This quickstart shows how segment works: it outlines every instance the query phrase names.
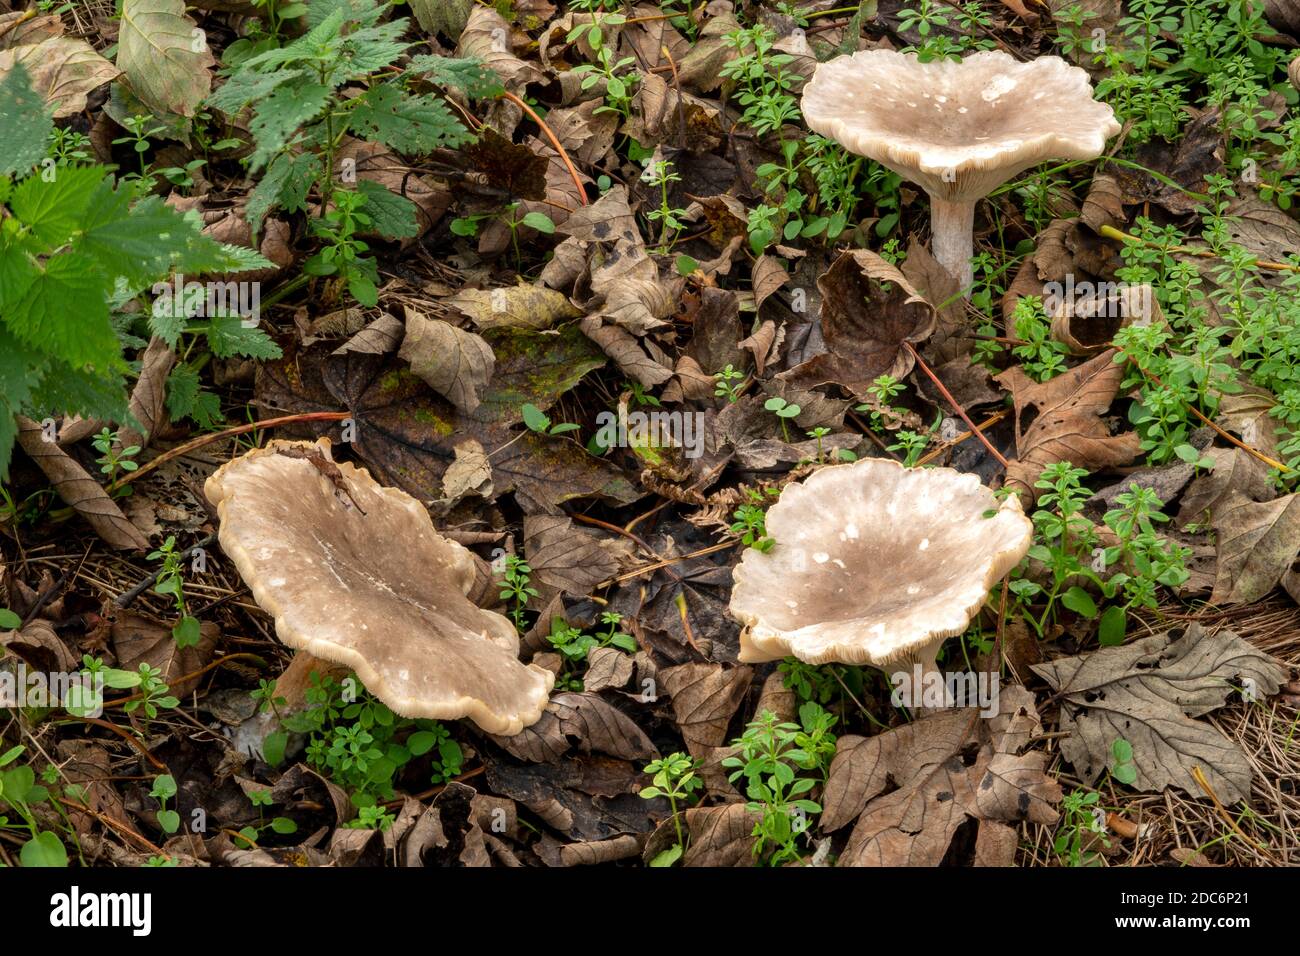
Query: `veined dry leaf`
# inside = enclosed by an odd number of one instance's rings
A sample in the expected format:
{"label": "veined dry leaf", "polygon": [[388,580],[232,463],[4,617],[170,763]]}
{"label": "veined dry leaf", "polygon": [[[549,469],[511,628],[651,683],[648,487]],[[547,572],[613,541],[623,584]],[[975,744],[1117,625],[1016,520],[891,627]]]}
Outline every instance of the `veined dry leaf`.
{"label": "veined dry leaf", "polygon": [[752,285],[756,311],[761,308],[762,303],[790,280],[790,276],[777,257],[763,254],[756,259],[751,269]]}
{"label": "veined dry leaf", "polygon": [[959,281],[938,262],[924,245],[914,239],[910,244],[901,271],[918,293],[929,302],[935,311],[937,320],[934,331],[926,345],[926,355],[934,365],[941,365],[971,352],[973,341],[965,318],[966,300],[962,294]]}
{"label": "veined dry leaf", "polygon": [[729,724],[746,693],[752,680],[753,672],[749,666],[728,666],[716,663],[689,663],[658,670],[659,685],[671,698],[674,715],[683,739],[692,755],[702,758],[710,748],[718,746],[725,740]]}
{"label": "veined dry leaf", "polygon": [[913,360],[903,343],[920,343],[934,331],[937,317],[931,304],[921,297],[898,269],[870,250],[850,250],[840,255],[816,282],[822,296],[820,320],[822,335],[828,351],[779,376],[797,387],[810,389],[830,381],[844,386],[865,401],[870,383],[883,373],[901,379],[913,368]]}
{"label": "veined dry leaf", "polygon": [[[974,710],[944,711],[878,736],[884,738],[906,732],[906,739],[870,745],[859,738],[840,738],[852,747],[834,760],[823,800],[829,806],[833,793],[837,812],[830,822],[841,826],[859,805],[863,806],[838,866],[936,866],[942,861],[958,828],[970,818],[980,821],[1054,823],[1058,816],[1053,806],[1061,800],[1061,788],[1043,772],[1048,758],[1042,751],[1028,750],[1031,737],[1042,730],[1031,693],[1017,685],[1002,689],[998,697],[999,714],[986,721]],[[880,796],[888,779],[898,788]]]}
{"label": "veined dry leaf", "polygon": [[1300,495],[1292,494],[1266,502],[1257,502],[1240,493],[1233,493],[1216,508],[1212,523],[1216,536],[1217,565],[1215,585],[1209,601],[1216,604],[1247,604],[1261,599],[1278,584],[1291,568],[1300,550]]}
{"label": "veined dry leaf", "polygon": [[482,402],[472,417],[479,421],[512,424],[523,420],[522,406],[528,402],[544,412],[588,373],[606,364],[606,356],[571,322],[558,330],[536,331],[502,326],[484,331],[483,338],[491,346],[496,358],[495,369],[487,388],[481,396]]}
{"label": "veined dry leaf", "polygon": [[456,445],[454,449],[455,459],[447,468],[442,478],[443,502],[449,505],[457,502],[467,495],[474,494],[490,500],[493,490],[492,475],[490,462],[481,444],[473,438],[468,438]]}
{"label": "veined dry leaf", "polygon": [[1254,456],[1239,448],[1219,448],[1211,447],[1202,452],[1213,459],[1214,465],[1211,471],[1196,478],[1183,495],[1177,521],[1178,527],[1183,528],[1192,523],[1202,523],[1211,519],[1220,505],[1234,495],[1241,495],[1249,500],[1259,502],[1272,500],[1276,495],[1269,480],[1267,467]]}
{"label": "veined dry leaf", "polygon": [[200,103],[211,93],[212,76],[210,72],[215,60],[195,22],[185,15],[185,0],[124,0],[116,64],[126,76],[134,93],[148,106],[158,112],[193,117]]}
{"label": "veined dry leaf", "polygon": [[1279,442],[1277,433],[1276,420],[1270,413],[1276,403],[1274,396],[1266,390],[1253,385],[1243,385],[1238,393],[1222,394],[1215,418],[1218,424],[1225,429],[1237,433],[1244,443],[1271,457],[1276,457]]}
{"label": "veined dry leaf", "polygon": [[44,441],[40,424],[19,415],[17,442],[46,476],[61,498],[84,518],[106,543],[117,549],[148,549],[149,542],[91,476],[56,443]]}
{"label": "veined dry leaf", "polygon": [[53,107],[53,116],[57,119],[77,114],[85,109],[88,93],[119,76],[121,71],[82,40],[64,36],[53,36],[31,44],[0,49],[0,78],[4,77],[19,62],[25,67],[34,90],[43,96],[47,104]]}
{"label": "veined dry leaf", "polygon": [[648,737],[629,717],[593,693],[567,692],[553,695],[540,720],[518,734],[507,737],[491,735],[494,741],[517,758],[535,763],[550,763],[559,760],[575,747],[585,753],[598,752],[626,760],[644,760],[658,758],[658,752]]}
{"label": "veined dry leaf", "polygon": [[150,439],[159,424],[166,421],[165,400],[165,382],[175,362],[175,352],[163,339],[154,336],[141,356],[141,371],[131,396],[129,406],[130,412],[143,427],[145,432],[139,432],[129,425],[123,425],[119,430],[119,447],[134,446],[147,447]]}
{"label": "veined dry leaf", "polygon": [[689,53],[679,61],[677,73],[680,83],[685,86],[692,86],[700,92],[711,92],[722,84],[721,68],[739,54],[727,43],[727,36],[742,27],[732,13],[724,12],[709,18],[701,30]]}
{"label": "veined dry leaf", "polygon": [[607,580],[619,572],[619,563],[594,533],[575,527],[572,519],[563,515],[535,515],[525,517],[523,524],[525,552],[540,594],[532,603],[536,606],[543,606],[556,591],[582,597],[588,595],[597,583]]}
{"label": "veined dry leaf", "polygon": [[[1090,470],[1129,464],[1140,452],[1140,440],[1134,431],[1111,437],[1102,418],[1117,394],[1124,372],[1123,364],[1113,361],[1116,350],[1110,349],[1087,362],[1042,383],[1033,382],[1018,365],[996,376],[996,380],[1012,393],[1016,411],[1017,459],[1010,462],[1006,476],[1006,485],[1024,494],[1029,502],[1036,501],[1039,493],[1034,484],[1045,467],[1064,460]],[[1032,409],[1038,416],[1022,431],[1025,413]]]}
{"label": "veined dry leaf", "polygon": [[713,807],[687,809],[683,815],[690,834],[690,845],[683,855],[682,866],[719,867],[757,866],[753,851],[755,839],[753,833],[760,816],[747,811],[744,801]]}
{"label": "veined dry leaf", "polygon": [[499,76],[506,87],[517,90],[532,82],[540,82],[544,77],[537,67],[515,56],[510,50],[509,42],[511,26],[493,7],[474,6],[469,13],[457,47],[457,57],[475,57]]}
{"label": "veined dry leaf", "polygon": [[406,310],[405,336],[398,354],[411,365],[412,371],[457,407],[471,412],[480,404],[480,393],[492,375],[495,360],[492,348],[478,335],[458,328],[445,321],[428,318],[408,306]]}
{"label": "veined dry leaf", "polygon": [[639,340],[620,326],[602,323],[599,318],[590,316],[582,319],[580,325],[584,333],[594,342],[632,378],[644,386],[651,387],[661,384],[671,378],[673,373],[667,362],[667,355],[662,360],[647,350],[655,347],[647,340]]}
{"label": "veined dry leaf", "polygon": [[634,657],[614,647],[593,647],[587,653],[588,666],[583,678],[584,689],[588,692],[595,693],[607,689],[620,689],[626,686],[633,674],[634,666]]}
{"label": "veined dry leaf", "polygon": [[540,286],[521,284],[515,286],[481,290],[465,289],[442,301],[465,314],[480,330],[503,327],[541,330],[550,328],[563,321],[578,317],[582,314],[563,293]]}
{"label": "veined dry leaf", "polygon": [[1247,196],[1233,200],[1225,214],[1228,234],[1233,241],[1245,247],[1258,258],[1274,261],[1282,261],[1300,248],[1300,226],[1284,211],[1271,202],[1265,202],[1253,196]]}
{"label": "veined dry leaf", "polygon": [[53,14],[32,15],[34,11],[26,10],[18,10],[10,13],[0,14],[0,51],[22,46],[35,45],[47,39],[64,35],[64,27],[60,16]]}
{"label": "veined dry leaf", "polygon": [[169,685],[170,693],[183,698],[198,686],[199,677],[179,678],[200,671],[210,660],[221,632],[216,623],[209,621],[201,623],[199,644],[180,648],[177,644],[170,625],[157,622],[132,611],[118,610],[110,630],[112,644],[117,660],[117,668],[135,672],[143,662],[162,671],[161,679]]}
{"label": "veined dry leaf", "polygon": [[633,241],[619,239],[612,250],[602,256],[597,255],[599,261],[592,270],[590,282],[592,293],[604,300],[593,314],[604,322],[614,324],[638,336],[665,325],[665,319],[677,310],[677,296],[671,284],[661,280],[655,262],[646,253],[639,237]]}
{"label": "veined dry leaf", "polygon": [[459,37],[464,30],[474,5],[473,0],[409,0],[409,5],[420,26],[430,34],[440,33],[448,38]]}
{"label": "veined dry leaf", "polygon": [[1177,629],[1119,646],[1032,666],[1063,699],[1061,729],[1072,732],[1061,744],[1061,750],[1085,784],[1092,784],[1109,765],[1114,740],[1122,738],[1132,746],[1139,790],[1156,791],[1172,786],[1199,797],[1204,795],[1191,773],[1198,766],[1221,801],[1230,805],[1249,796],[1251,773],[1249,762],[1237,746],[1208,723],[1191,720],[1219,708],[1244,684],[1258,699],[1275,693],[1289,672],[1276,661],[1228,631],[1209,632],[1194,622],[1185,632]]}

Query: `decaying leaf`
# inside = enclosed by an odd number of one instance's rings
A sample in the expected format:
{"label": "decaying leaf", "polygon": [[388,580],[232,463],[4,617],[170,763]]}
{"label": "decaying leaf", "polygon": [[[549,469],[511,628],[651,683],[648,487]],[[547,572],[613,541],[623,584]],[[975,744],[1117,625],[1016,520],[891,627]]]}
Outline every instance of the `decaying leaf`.
{"label": "decaying leaf", "polygon": [[472,412],[479,404],[481,391],[492,375],[495,360],[492,348],[479,336],[441,320],[431,320],[408,306],[406,313],[405,335],[398,354],[411,365],[412,371],[459,409]]}
{"label": "decaying leaf", "polygon": [[[986,721],[974,710],[943,711],[871,738],[844,736],[831,769],[824,796],[823,829],[837,828],[858,816],[838,866],[936,866],[945,858],[957,829],[968,820],[1051,824],[1058,818],[1054,806],[1061,800],[1061,788],[1044,773],[1048,755],[1030,748],[1030,738],[1042,731],[1031,694],[1020,685],[1001,689],[998,716]],[[897,789],[884,792],[891,781]]]}
{"label": "decaying leaf", "polygon": [[55,442],[46,441],[40,424],[18,415],[18,443],[44,473],[61,498],[81,515],[111,547],[119,549],[147,549],[149,541],[130,521],[98,482]]}
{"label": "decaying leaf", "polygon": [[1212,525],[1216,533],[1217,568],[1214,588],[1210,601],[1217,604],[1243,604],[1260,600],[1279,583],[1291,568],[1300,550],[1300,495],[1291,494],[1269,501],[1257,502],[1240,493],[1232,493],[1216,507]]}
{"label": "decaying leaf", "polygon": [[487,290],[464,290],[444,300],[445,304],[457,309],[468,317],[481,329],[504,327],[532,329],[548,329],[565,320],[579,317],[582,313],[572,305],[562,293],[540,286],[522,284],[511,287],[504,287]]}
{"label": "decaying leaf", "polygon": [[575,748],[584,753],[602,753],[626,760],[643,760],[657,758],[658,752],[647,736],[630,718],[595,694],[567,692],[554,695],[546,707],[541,719],[520,733],[509,737],[493,736],[493,740],[517,758],[537,763],[550,763],[559,760]]}
{"label": "decaying leaf", "polygon": [[728,726],[747,691],[753,676],[751,667],[704,663],[689,663],[658,670],[658,680],[663,690],[670,696],[676,721],[691,754],[700,757],[726,740]]}
{"label": "decaying leaf", "polygon": [[1197,797],[1205,796],[1193,776],[1194,767],[1201,769],[1218,798],[1227,805],[1248,797],[1252,777],[1249,762],[1237,746],[1209,724],[1191,719],[1216,710],[1244,688],[1254,700],[1276,693],[1289,672],[1276,661],[1225,629],[1212,633],[1195,622],[1185,630],[1176,629],[1127,644],[1033,666],[1033,670],[1046,680],[1063,700],[1060,728],[1072,735],[1061,742],[1061,750],[1085,784],[1092,784],[1110,764],[1113,742],[1122,738],[1132,746],[1139,790],[1156,791],[1173,786]]}
{"label": "decaying leaf", "polygon": [[913,360],[903,343],[920,343],[935,329],[936,317],[934,309],[893,265],[869,250],[851,250],[838,257],[825,274],[816,281],[822,296],[821,330],[828,352],[815,356],[780,377],[793,385],[808,389],[831,381],[842,385],[864,400],[871,382],[884,373],[900,379],[912,369]]}
{"label": "decaying leaf", "polygon": [[[1030,502],[1037,499],[1039,492],[1034,485],[1044,468],[1062,460],[1091,470],[1128,464],[1140,453],[1140,441],[1135,431],[1112,436],[1102,418],[1117,394],[1124,375],[1124,364],[1113,361],[1117,350],[1110,349],[1094,358],[1043,383],[1036,383],[1019,367],[1010,368],[995,378],[1012,393],[1016,411],[1017,459],[1010,462],[1006,477],[1006,485],[1023,494]],[[1037,416],[1025,427],[1025,415],[1032,410]]]}
{"label": "decaying leaf", "polygon": [[118,76],[121,71],[83,40],[62,36],[54,36],[30,44],[0,49],[0,79],[10,72],[16,63],[22,63],[27,72],[33,89],[44,97],[47,104],[53,107],[53,115],[56,119],[73,115],[85,109],[87,94]]}
{"label": "decaying leaf", "polygon": [[619,571],[619,564],[611,549],[592,532],[574,526],[572,519],[562,515],[533,515],[524,518],[525,552],[540,594],[534,601],[540,607],[557,591],[584,597],[600,582],[613,577]]}
{"label": "decaying leaf", "polygon": [[134,93],[147,105],[160,113],[191,117],[211,91],[212,80],[211,69],[215,62],[203,33],[185,13],[185,0],[124,0],[118,46],[117,65],[126,76]]}

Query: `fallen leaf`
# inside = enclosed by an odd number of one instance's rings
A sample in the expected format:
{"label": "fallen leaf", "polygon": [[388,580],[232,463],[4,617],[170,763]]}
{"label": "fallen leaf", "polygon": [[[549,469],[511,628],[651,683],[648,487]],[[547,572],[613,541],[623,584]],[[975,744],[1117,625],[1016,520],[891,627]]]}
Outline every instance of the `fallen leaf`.
{"label": "fallen leaf", "polygon": [[595,534],[575,526],[572,519],[562,515],[535,515],[525,517],[523,524],[525,552],[540,594],[532,603],[542,607],[557,591],[580,597],[588,595],[599,582],[612,578],[619,570],[618,562],[611,552]]}
{"label": "fallen leaf", "polygon": [[531,83],[543,81],[544,77],[538,68],[514,55],[510,50],[511,25],[494,8],[476,5],[470,10],[463,30],[460,34],[456,52],[458,57],[471,57],[482,61],[483,65],[497,74],[507,88],[518,90]]}
{"label": "fallen leaf", "polygon": [[199,677],[194,675],[210,661],[221,631],[214,622],[206,621],[200,624],[199,643],[181,648],[173,637],[171,625],[158,622],[141,614],[125,610],[118,610],[109,631],[119,670],[137,671],[144,662],[161,671],[160,679],[169,686],[169,694],[183,698],[198,686]]}
{"label": "fallen leaf", "polygon": [[[1018,365],[996,376],[996,380],[1012,393],[1016,412],[1017,458],[1009,463],[1005,484],[1026,496],[1028,502],[1036,502],[1039,492],[1034,486],[1044,468],[1061,460],[1091,470],[1128,464],[1140,454],[1140,441],[1135,431],[1111,436],[1102,417],[1116,396],[1124,375],[1124,364],[1113,361],[1117,350],[1112,349],[1043,383],[1035,383]],[[1025,427],[1025,416],[1031,410],[1038,415]]]}
{"label": "fallen leaf", "polygon": [[593,647],[587,653],[587,670],[583,677],[583,685],[586,692],[593,693],[608,689],[622,689],[633,676],[634,660],[632,656],[614,647]]}
{"label": "fallen leaf", "polygon": [[755,840],[754,831],[759,822],[759,815],[748,811],[744,802],[738,802],[715,807],[692,808],[685,811],[683,817],[690,835],[690,844],[682,858],[682,865],[690,867],[727,867],[756,866],[757,862],[753,850]]}
{"label": "fallen leaf", "polygon": [[501,287],[488,290],[467,289],[443,300],[443,304],[450,306],[463,313],[481,329],[490,329],[504,327],[540,330],[550,328],[559,323],[583,315],[563,293],[540,286],[521,284],[511,287]]}
{"label": "fallen leaf", "polygon": [[869,384],[883,373],[901,379],[912,369],[913,360],[903,343],[920,343],[935,329],[936,317],[934,309],[893,265],[869,250],[851,250],[840,255],[816,282],[822,296],[820,321],[827,352],[815,356],[779,377],[795,386],[809,389],[830,382],[845,386],[860,398],[865,398]]}
{"label": "fallen leaf", "polygon": [[495,360],[492,348],[478,335],[458,328],[445,321],[428,318],[407,306],[405,333],[398,355],[409,363],[413,372],[459,409],[471,412],[480,404],[480,393],[492,375]]}
{"label": "fallen leaf", "polygon": [[82,112],[86,107],[88,93],[117,77],[121,71],[83,40],[62,36],[54,36],[30,44],[0,49],[0,79],[9,73],[16,63],[21,63],[27,71],[33,90],[42,95],[48,105],[53,107],[53,117],[59,119]]}
{"label": "fallen leaf", "polygon": [[123,0],[117,58],[117,65],[125,75],[133,91],[146,105],[159,112],[191,117],[211,91],[212,77],[210,71],[216,62],[195,22],[185,14],[185,0]]}
{"label": "fallen leaf", "polygon": [[1261,599],[1278,584],[1291,568],[1300,550],[1300,495],[1290,494],[1270,501],[1258,502],[1234,491],[1216,507],[1211,525],[1216,534],[1217,569],[1211,603],[1224,605],[1252,603]]}
{"label": "fallen leaf", "polygon": [[[1276,495],[1271,483],[1267,467],[1254,456],[1239,448],[1225,448],[1209,447],[1202,453],[1214,461],[1211,471],[1196,478],[1182,496],[1180,509],[1176,519],[1178,527],[1183,528],[1194,522],[1200,524],[1212,519],[1218,507],[1231,497],[1239,495],[1251,501],[1260,502],[1272,500]],[[1173,495],[1163,495],[1162,500],[1169,501]]]}
{"label": "fallen leaf", "polygon": [[45,441],[40,424],[19,415],[17,442],[45,475],[61,498],[88,522],[104,541],[114,548],[142,550],[149,548],[149,542],[122,512],[118,505],[107,495],[102,486],[56,443]]}
{"label": "fallen leaf", "polygon": [[575,748],[584,753],[598,752],[626,760],[648,760],[658,756],[658,752],[644,732],[625,714],[595,694],[567,692],[553,695],[540,720],[520,733],[509,737],[492,735],[492,739],[515,757],[537,763],[548,763],[558,761]]}
{"label": "fallen leaf", "polygon": [[730,722],[746,693],[752,680],[753,672],[749,666],[730,666],[714,663],[690,663],[660,669],[658,673],[659,684],[671,698],[674,716],[683,739],[692,755],[701,757],[710,749],[718,746],[725,740]]}
{"label": "fallen leaf", "polygon": [[1197,797],[1205,796],[1191,774],[1199,766],[1220,800],[1231,805],[1250,795],[1251,764],[1238,746],[1209,724],[1191,719],[1221,708],[1245,681],[1257,699],[1276,693],[1288,670],[1228,630],[1211,633],[1195,622],[1185,630],[1176,629],[1127,644],[1033,666],[1033,671],[1046,680],[1062,700],[1061,729],[1072,735],[1061,742],[1061,751],[1085,785],[1092,785],[1110,764],[1112,744],[1121,737],[1132,746],[1137,777],[1133,786],[1140,791],[1157,791],[1173,786]]}

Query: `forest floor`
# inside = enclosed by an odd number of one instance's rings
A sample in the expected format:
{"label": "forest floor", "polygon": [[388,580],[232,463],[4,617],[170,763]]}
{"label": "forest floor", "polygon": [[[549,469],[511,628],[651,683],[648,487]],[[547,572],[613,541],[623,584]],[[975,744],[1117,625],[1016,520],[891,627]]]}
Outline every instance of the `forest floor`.
{"label": "forest floor", "polygon": [[[0,0],[0,176],[0,692],[0,789],[0,866],[524,866],[622,865],[1291,866],[1300,857],[1300,226],[1291,201],[1300,185],[1300,11],[1294,3],[1202,0],[795,0],[406,0]],[[736,609],[824,591],[815,565],[789,559],[796,527],[821,534],[857,504],[828,496],[801,518],[774,515],[833,468],[889,476],[884,462],[977,475],[988,505],[1025,511],[1033,542],[939,655],[941,672],[978,677],[983,709],[906,706],[880,667],[755,657]],[[904,96],[929,98],[921,67],[994,50],[1027,67],[1053,56],[1073,63],[1117,120],[1101,154],[1012,169],[975,204],[971,285],[938,264],[926,189],[809,127],[802,92],[821,62],[876,48],[915,54]],[[550,702],[528,726],[398,715],[343,666],[287,646],[371,619],[392,646],[421,646],[396,593],[453,553],[466,594],[519,650],[500,682],[546,679]],[[302,442],[279,467],[317,489],[218,502],[216,469],[275,439]],[[875,559],[849,571],[869,614],[939,585],[937,562]],[[321,557],[272,580],[247,541],[318,541]],[[379,506],[407,495],[441,533],[432,549]],[[92,683],[45,701],[23,696],[22,674],[79,675]],[[1029,88],[1008,105],[1030,132],[1079,104],[1036,102]],[[493,696],[430,647],[423,657],[462,697]],[[732,600],[740,560],[777,580],[767,594]],[[429,634],[453,626],[416,600]],[[982,568],[978,535],[958,562]],[[863,510],[868,536],[886,522]]]}

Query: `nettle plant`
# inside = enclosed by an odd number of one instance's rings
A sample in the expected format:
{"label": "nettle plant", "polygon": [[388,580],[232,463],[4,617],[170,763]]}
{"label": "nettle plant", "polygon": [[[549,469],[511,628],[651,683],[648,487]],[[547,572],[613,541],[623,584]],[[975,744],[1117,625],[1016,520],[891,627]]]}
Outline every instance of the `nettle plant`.
{"label": "nettle plant", "polygon": [[392,69],[411,47],[400,39],[409,26],[405,18],[380,22],[393,4],[356,0],[347,6],[313,4],[306,10],[307,33],[284,46],[274,46],[239,61],[207,104],[231,116],[252,105],[249,127],[255,147],[247,160],[249,174],[260,175],[245,212],[255,231],[272,210],[306,211],[314,194],[319,213],[309,226],[322,248],[303,265],[306,274],[328,278],[327,298],[344,289],[363,305],[377,304],[378,268],[360,234],[373,232],[386,239],[407,238],[417,232],[416,207],[410,200],[358,174],[355,156],[339,156],[349,136],[407,154],[425,154],[439,148],[456,148],[474,139],[440,95],[418,91],[420,86],[452,87],[471,97],[496,95],[500,88],[495,76],[475,62],[427,55],[412,57],[402,70]]}
{"label": "nettle plant", "polygon": [[142,335],[159,335],[174,346],[185,331],[203,340],[214,354],[266,357],[280,354],[261,330],[245,327],[238,315],[210,315],[191,322],[184,317],[156,316],[148,309],[129,311],[127,306],[174,271],[190,277],[234,272],[271,265],[254,252],[224,245],[204,236],[197,216],[179,214],[154,195],[141,198],[134,186],[119,182],[108,167],[82,164],[77,157],[59,160],[48,155],[53,126],[41,96],[33,91],[26,70],[19,64],[1,80],[0,150],[0,479],[6,475],[16,431],[16,414],[39,420],[69,414],[127,423],[127,377],[134,374],[123,350],[147,344]]}
{"label": "nettle plant", "polygon": [[1008,587],[1016,608],[1039,636],[1044,637],[1060,606],[1098,624],[1098,640],[1103,647],[1124,643],[1129,613],[1137,608],[1158,611],[1158,588],[1179,586],[1189,578],[1185,563],[1190,551],[1157,534],[1155,526],[1170,519],[1160,511],[1163,503],[1153,490],[1131,483],[1129,491],[1116,495],[1116,507],[1106,512],[1102,521],[1117,543],[1102,546],[1100,530],[1081,513],[1090,492],[1079,483],[1089,472],[1062,461],[1046,468],[1035,486],[1044,491],[1032,516],[1036,539],[1026,558],[1042,563],[1047,581],[1044,585],[1029,577],[1026,562],[1012,574]]}

